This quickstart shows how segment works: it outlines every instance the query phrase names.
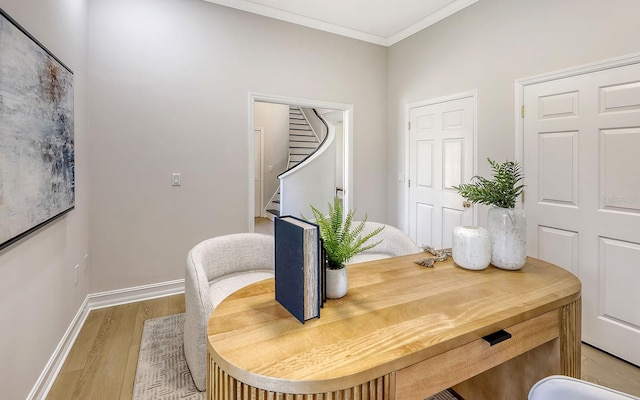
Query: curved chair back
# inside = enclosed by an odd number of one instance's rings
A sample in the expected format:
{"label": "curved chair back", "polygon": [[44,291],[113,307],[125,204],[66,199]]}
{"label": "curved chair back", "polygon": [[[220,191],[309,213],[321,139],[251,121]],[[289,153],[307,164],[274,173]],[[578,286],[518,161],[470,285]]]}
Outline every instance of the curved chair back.
{"label": "curved chair back", "polygon": [[260,270],[274,270],[274,240],[272,235],[253,233],[238,233],[211,238],[201,242],[192,248],[188,255],[187,262],[193,266],[199,266],[205,272],[208,281],[212,281],[230,274]]}
{"label": "curved chair back", "polygon": [[[413,241],[410,237],[396,227],[376,222],[366,221],[362,234],[363,236],[371,232],[382,225],[384,229],[369,241],[374,242],[382,240],[378,245],[371,249],[366,250],[353,258],[350,262],[351,263],[373,260],[376,259],[420,253],[422,250]],[[353,221],[351,226],[357,226],[361,221]]]}
{"label": "curved chair back", "polygon": [[208,320],[214,308],[214,303],[211,296],[210,285],[214,282],[230,278],[235,279],[235,284],[231,286],[237,289],[238,285],[250,284],[259,279],[264,279],[265,275],[258,272],[274,272],[274,238],[270,235],[254,233],[240,233],[216,237],[202,241],[193,247],[188,254],[185,275],[185,306],[184,347],[185,357],[195,383],[199,390],[205,390],[206,358],[206,332]]}
{"label": "curved chair back", "polygon": [[528,400],[639,400],[640,398],[596,384],[586,381],[566,376],[554,375],[543,379],[536,383],[531,389],[528,396]]}

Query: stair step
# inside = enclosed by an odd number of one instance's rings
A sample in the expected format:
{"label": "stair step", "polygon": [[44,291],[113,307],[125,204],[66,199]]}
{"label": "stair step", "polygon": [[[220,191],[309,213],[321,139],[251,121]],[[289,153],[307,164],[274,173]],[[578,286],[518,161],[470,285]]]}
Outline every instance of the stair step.
{"label": "stair step", "polygon": [[279,204],[280,204],[280,200],[273,200],[272,203]]}
{"label": "stair step", "polygon": [[306,137],[310,137],[314,138],[317,136],[312,133],[308,133],[310,132],[305,133],[305,131],[289,131],[289,136]]}
{"label": "stair step", "polygon": [[316,142],[317,144],[317,138],[314,136],[310,135],[290,134],[290,142],[297,142],[295,141],[302,142]]}
{"label": "stair step", "polygon": [[290,154],[310,154],[316,150],[315,148],[304,147],[300,147],[298,148],[290,148]]}
{"label": "stair step", "polygon": [[267,209],[267,213],[268,212],[278,217],[280,216],[280,214],[279,210],[271,209]]}
{"label": "stair step", "polygon": [[301,161],[311,155],[312,153],[305,154],[303,153],[298,153],[296,154],[291,154],[290,157],[291,160]]}

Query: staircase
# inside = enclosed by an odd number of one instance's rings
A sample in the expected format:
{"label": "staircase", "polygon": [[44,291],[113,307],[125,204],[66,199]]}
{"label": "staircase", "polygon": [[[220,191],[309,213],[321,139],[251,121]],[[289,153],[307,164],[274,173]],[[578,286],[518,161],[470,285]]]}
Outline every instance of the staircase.
{"label": "staircase", "polygon": [[[321,143],[316,134],[313,130],[303,113],[300,107],[296,106],[289,106],[289,153],[286,172],[295,167],[312,154],[314,153]],[[274,216],[280,216],[280,191],[279,187],[267,207],[267,211]]]}

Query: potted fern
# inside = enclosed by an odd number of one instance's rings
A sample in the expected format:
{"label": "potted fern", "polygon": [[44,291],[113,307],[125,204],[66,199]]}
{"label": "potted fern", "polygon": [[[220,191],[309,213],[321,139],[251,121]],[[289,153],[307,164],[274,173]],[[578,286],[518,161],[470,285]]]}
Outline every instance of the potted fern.
{"label": "potted fern", "polygon": [[464,184],[454,187],[462,197],[473,203],[483,204],[491,206],[487,215],[487,223],[491,238],[491,264],[500,268],[514,270],[522,268],[526,259],[526,222],[524,210],[515,208],[518,197],[522,194],[525,186],[522,182],[524,178],[520,164],[513,161],[506,161],[501,164],[488,159],[494,177],[490,179],[479,176],[474,176],[469,184]]}
{"label": "potted fern", "polygon": [[319,228],[326,255],[327,267],[327,298],[341,298],[347,293],[348,282],[345,263],[359,253],[377,246],[381,241],[370,243],[368,241],[384,229],[383,225],[367,234],[362,235],[367,217],[365,215],[362,221],[352,227],[355,211],[350,210],[344,218],[343,209],[340,198],[335,197],[333,205],[329,204],[327,216],[311,204],[311,208],[315,221]]}

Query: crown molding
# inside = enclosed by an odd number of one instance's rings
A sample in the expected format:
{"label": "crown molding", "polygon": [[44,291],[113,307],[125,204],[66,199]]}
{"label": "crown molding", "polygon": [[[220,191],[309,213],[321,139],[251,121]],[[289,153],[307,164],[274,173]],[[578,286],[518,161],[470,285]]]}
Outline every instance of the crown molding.
{"label": "crown molding", "polygon": [[384,37],[364,32],[327,22],[277,9],[245,0],[203,0],[205,1],[227,7],[280,20],[315,29],[375,44],[388,47],[434,24],[475,3],[480,0],[456,0],[436,12],[412,25],[393,35],[388,37]]}

